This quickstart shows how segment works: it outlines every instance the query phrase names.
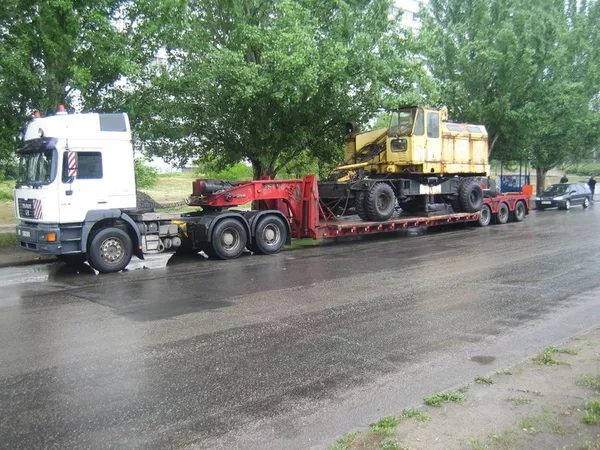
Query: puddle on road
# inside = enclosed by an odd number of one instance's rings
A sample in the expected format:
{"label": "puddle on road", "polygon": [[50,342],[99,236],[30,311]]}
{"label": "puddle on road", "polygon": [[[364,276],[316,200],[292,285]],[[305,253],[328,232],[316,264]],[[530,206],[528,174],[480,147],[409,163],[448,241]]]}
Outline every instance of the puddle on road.
{"label": "puddle on road", "polygon": [[490,356],[479,355],[477,356],[473,356],[469,358],[470,360],[478,363],[482,365],[486,365],[491,364],[496,360],[496,357]]}
{"label": "puddle on road", "polygon": [[[25,266],[4,267],[0,269],[0,287],[18,284],[53,281],[64,281],[70,278],[94,275],[99,274],[86,263],[79,266],[68,266],[60,262],[52,262],[45,264],[40,264]],[[172,253],[166,254],[148,255],[145,260],[140,260],[135,257],[132,259],[126,270],[127,271],[146,269],[154,269],[167,267],[169,259],[174,256]]]}

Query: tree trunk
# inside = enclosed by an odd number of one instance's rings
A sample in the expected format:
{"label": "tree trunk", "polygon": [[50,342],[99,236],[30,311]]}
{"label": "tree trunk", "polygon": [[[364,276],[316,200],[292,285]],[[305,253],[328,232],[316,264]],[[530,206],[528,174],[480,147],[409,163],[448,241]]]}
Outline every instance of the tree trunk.
{"label": "tree trunk", "polygon": [[536,167],[536,189],[537,195],[539,195],[544,191],[545,187],[546,175],[549,169],[546,168]]}
{"label": "tree trunk", "polygon": [[275,162],[273,161],[268,164],[269,165],[264,165],[261,161],[257,160],[251,160],[253,171],[253,179],[258,180],[265,176],[269,176],[271,178],[275,178],[276,174],[275,167]]}

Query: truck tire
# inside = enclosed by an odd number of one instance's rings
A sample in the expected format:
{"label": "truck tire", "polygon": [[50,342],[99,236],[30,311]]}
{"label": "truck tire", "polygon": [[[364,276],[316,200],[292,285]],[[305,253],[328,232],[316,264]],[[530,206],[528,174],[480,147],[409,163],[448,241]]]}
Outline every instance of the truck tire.
{"label": "truck tire", "polygon": [[483,227],[488,226],[491,222],[492,217],[492,213],[490,208],[488,205],[484,204],[481,209],[479,217],[477,224],[481,227]]}
{"label": "truck tire", "polygon": [[87,253],[88,264],[100,273],[109,273],[121,271],[129,264],[133,254],[133,246],[130,236],[122,229],[111,227],[101,229],[92,236]]}
{"label": "truck tire", "polygon": [[86,260],[86,255],[83,253],[77,253],[75,254],[69,254],[57,255],[57,258],[66,265],[69,266],[79,266],[83,264]]}
{"label": "truck tire", "polygon": [[365,201],[366,193],[363,191],[356,191],[355,196],[355,210],[357,214],[361,220],[368,220],[368,218],[367,211],[365,205]]}
{"label": "truck tire", "polygon": [[224,260],[237,258],[243,251],[247,243],[247,235],[246,230],[242,224],[238,220],[231,218],[227,218],[217,223],[212,232],[212,241],[206,244],[205,252],[211,259],[220,259]]}
{"label": "truck tire", "polygon": [[367,210],[368,219],[374,221],[384,221],[389,219],[392,215],[394,211],[396,202],[394,192],[391,186],[384,182],[377,182],[370,189],[366,197],[365,203]]}
{"label": "truck tire", "polygon": [[469,179],[465,179],[460,183],[458,194],[458,200],[459,206],[462,212],[467,212],[471,213],[478,212],[481,208],[483,204],[483,191],[480,185],[475,180]]}
{"label": "truck tire", "polygon": [[518,201],[515,206],[515,208],[513,214],[513,219],[515,222],[519,222],[523,221],[526,215],[526,207],[524,202],[522,201]]}
{"label": "truck tire", "polygon": [[503,202],[499,204],[498,209],[496,215],[496,223],[500,224],[504,224],[508,222],[510,215],[510,211],[508,205]]}
{"label": "truck tire", "polygon": [[279,217],[274,215],[269,215],[262,218],[257,225],[255,235],[255,239],[250,249],[255,253],[267,255],[278,253],[285,244],[287,240],[287,227],[283,220]]}

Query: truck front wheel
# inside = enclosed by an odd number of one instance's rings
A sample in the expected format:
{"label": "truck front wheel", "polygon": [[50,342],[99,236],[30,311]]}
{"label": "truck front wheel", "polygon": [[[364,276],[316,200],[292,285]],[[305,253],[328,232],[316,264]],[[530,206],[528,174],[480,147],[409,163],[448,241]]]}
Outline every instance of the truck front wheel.
{"label": "truck front wheel", "polygon": [[87,257],[89,265],[101,273],[106,273],[117,272],[125,268],[130,262],[133,252],[132,240],[126,232],[118,228],[109,227],[100,230],[93,235],[88,250]]}
{"label": "truck front wheel", "polygon": [[367,195],[365,201],[367,211],[368,219],[374,221],[386,221],[391,217],[394,211],[396,201],[393,189],[390,185],[384,182],[377,182],[372,186]]}
{"label": "truck front wheel", "polygon": [[237,258],[243,251],[247,243],[247,234],[245,228],[237,219],[227,218],[217,223],[213,230],[211,242],[207,244],[204,250],[212,259],[220,259],[224,260]]}

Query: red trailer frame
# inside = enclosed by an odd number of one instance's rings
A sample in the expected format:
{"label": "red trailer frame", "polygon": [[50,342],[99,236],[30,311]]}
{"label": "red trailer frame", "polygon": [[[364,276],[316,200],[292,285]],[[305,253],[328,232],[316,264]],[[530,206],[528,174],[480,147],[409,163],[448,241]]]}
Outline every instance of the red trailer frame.
{"label": "red trailer frame", "polygon": [[[465,222],[476,222],[480,220],[480,213],[454,213],[431,216],[396,216],[382,222],[374,222],[339,218],[329,211],[320,202],[316,175],[307,175],[303,179],[285,180],[276,180],[266,179],[235,184],[222,183],[227,187],[220,191],[206,195],[203,194],[203,188],[211,180],[197,180],[193,182],[193,191],[190,206],[200,206],[209,211],[213,209],[230,208],[252,202],[257,206],[254,211],[277,212],[288,220],[292,238],[310,238],[317,239],[341,236],[360,235],[395,231],[403,229],[436,226]],[[512,213],[514,220],[522,220],[529,210],[529,197],[523,194],[500,195],[484,198],[484,208],[489,208],[490,213],[497,217],[508,208],[508,214]],[[514,216],[520,202],[522,203],[523,215]],[[503,214],[500,224],[506,222]]]}

